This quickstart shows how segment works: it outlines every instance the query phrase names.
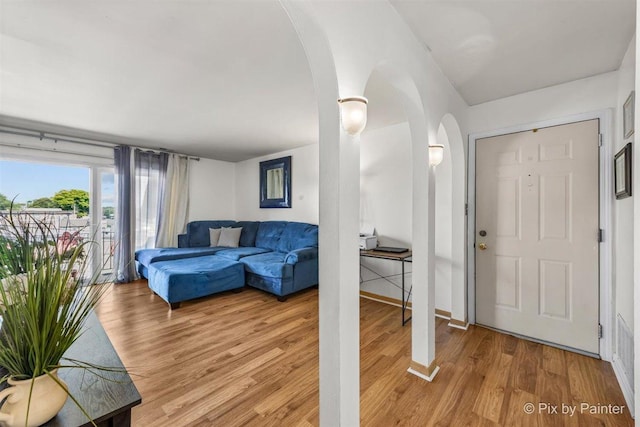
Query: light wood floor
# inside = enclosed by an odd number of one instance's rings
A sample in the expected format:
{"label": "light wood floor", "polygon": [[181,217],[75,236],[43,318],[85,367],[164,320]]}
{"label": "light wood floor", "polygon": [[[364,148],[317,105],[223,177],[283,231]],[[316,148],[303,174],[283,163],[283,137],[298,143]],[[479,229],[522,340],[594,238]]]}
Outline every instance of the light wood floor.
{"label": "light wood floor", "polygon": [[[132,412],[134,426],[318,426],[318,334],[317,289],[303,292],[280,304],[273,296],[250,288],[238,294],[228,293],[185,303],[177,310],[169,311],[166,303],[150,293],[144,280],[130,284],[113,286],[98,309],[99,317],[125,365],[131,371],[144,403]],[[437,359],[441,369],[433,383],[428,383],[406,372],[410,359],[411,324],[401,328],[399,308],[361,298],[361,426],[537,426],[630,426],[634,423],[625,407],[623,415],[598,415],[580,414],[580,403],[626,405],[609,363],[475,327],[465,331],[449,328],[443,320],[437,320]],[[575,416],[547,414],[526,415],[522,409],[528,401],[534,404],[547,403],[555,405],[578,405]]]}

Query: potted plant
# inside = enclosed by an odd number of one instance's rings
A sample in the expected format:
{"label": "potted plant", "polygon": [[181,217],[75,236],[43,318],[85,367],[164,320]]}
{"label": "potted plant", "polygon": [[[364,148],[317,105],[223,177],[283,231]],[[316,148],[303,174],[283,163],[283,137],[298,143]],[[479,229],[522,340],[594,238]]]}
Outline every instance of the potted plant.
{"label": "potted plant", "polygon": [[0,317],[0,366],[7,370],[8,374],[1,382],[7,381],[10,386],[0,392],[0,402],[5,399],[0,409],[0,423],[9,426],[36,426],[44,423],[55,416],[63,406],[68,396],[87,414],[74,397],[70,395],[65,385],[57,374],[59,368],[107,369],[74,360],[65,360],[64,354],[82,333],[84,323],[104,292],[105,286],[87,286],[96,282],[100,272],[95,272],[87,281],[88,257],[83,256],[95,242],[88,240],[70,239],[73,243],[61,248],[58,237],[62,234],[50,217],[36,217],[27,213],[14,213],[12,208],[8,214],[0,218]]}

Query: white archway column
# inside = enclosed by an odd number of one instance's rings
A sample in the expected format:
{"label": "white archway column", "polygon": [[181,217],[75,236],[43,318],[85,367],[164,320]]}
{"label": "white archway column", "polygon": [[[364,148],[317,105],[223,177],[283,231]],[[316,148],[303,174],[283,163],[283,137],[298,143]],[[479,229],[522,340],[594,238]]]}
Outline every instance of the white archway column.
{"label": "white archway column", "polygon": [[468,318],[467,314],[468,308],[466,270],[466,225],[467,221],[465,204],[466,200],[466,167],[464,146],[460,129],[456,119],[452,114],[448,113],[441,119],[441,124],[446,132],[451,160],[451,188],[452,194],[451,217],[451,257],[452,263],[451,286],[451,319],[448,326],[466,330],[468,326]]}
{"label": "white archway column", "polygon": [[361,95],[368,75],[378,66],[388,66],[398,88],[407,95],[410,106],[407,111],[412,135],[413,180],[412,241],[414,258],[413,271],[412,371],[426,378],[433,378],[437,370],[434,361],[435,352],[434,207],[433,189],[429,192],[428,142],[435,140],[435,126],[446,110],[466,112],[467,106],[450,84],[389,2],[334,2],[295,0],[280,0],[294,23],[307,54],[318,98],[320,130],[320,423],[324,426],[350,426],[359,424],[359,346],[358,253],[357,249],[359,177],[358,141],[343,135],[339,127],[336,101],[339,95],[346,96]]}
{"label": "white archway column", "polygon": [[[635,193],[634,198],[634,237],[633,241],[634,255],[634,365],[634,405],[635,419],[638,420],[640,412],[640,220],[640,197]],[[640,43],[636,42],[635,71],[635,88],[640,88]],[[640,150],[635,142],[632,156],[633,154],[633,166],[635,171],[640,170]],[[633,178],[632,188],[640,189],[640,173],[633,172]],[[636,33],[640,25],[640,7],[636,7]],[[640,129],[640,114],[636,113],[634,119],[634,129]],[[635,112],[640,111],[640,96],[635,96]]]}
{"label": "white archway column", "polygon": [[[408,371],[428,381],[432,381],[439,369],[435,360],[435,168],[429,167],[428,146],[428,140],[427,135],[420,135],[419,126],[412,126],[412,138],[414,145],[413,158],[413,257],[412,274],[413,278],[412,315],[412,359]],[[425,141],[421,145],[418,141]]]}
{"label": "white archway column", "polygon": [[320,335],[320,425],[325,426],[359,426],[360,391],[359,346],[359,249],[358,245],[359,215],[360,139],[341,132],[340,138],[333,141],[325,141],[320,144],[320,249],[320,285],[319,289]]}
{"label": "white archway column", "polygon": [[[310,3],[296,0],[281,0],[302,41],[313,77],[318,101],[319,127],[319,365],[320,425],[330,427],[347,427],[359,425],[360,418],[359,361],[359,223],[360,137],[351,137],[340,128],[338,101],[338,83],[333,53],[324,29],[319,24]],[[357,91],[343,94],[347,96],[359,95]]]}

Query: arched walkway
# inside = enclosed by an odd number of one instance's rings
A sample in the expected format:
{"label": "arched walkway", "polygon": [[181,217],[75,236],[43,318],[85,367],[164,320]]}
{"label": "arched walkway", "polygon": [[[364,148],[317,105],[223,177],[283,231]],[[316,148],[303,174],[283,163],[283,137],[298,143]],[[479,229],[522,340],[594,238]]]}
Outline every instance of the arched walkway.
{"label": "arched walkway", "polygon": [[[377,65],[370,75],[380,76],[392,87],[404,110],[404,115],[409,125],[409,132],[411,143],[412,174],[411,209],[411,242],[414,255],[413,270],[412,319],[412,361],[409,371],[431,382],[438,369],[435,363],[435,267],[434,259],[435,241],[435,191],[432,167],[428,169],[428,147],[429,135],[424,106],[420,94],[412,77],[398,66],[385,62]],[[424,188],[428,188],[427,197],[425,197]]]}
{"label": "arched walkway", "polygon": [[462,135],[456,119],[452,114],[448,113],[442,117],[438,131],[438,143],[445,145],[445,156],[443,162],[436,169],[436,215],[438,226],[436,249],[436,269],[437,273],[436,286],[439,292],[438,301],[446,304],[445,299],[449,300],[449,309],[443,309],[451,313],[450,326],[466,329],[467,325],[466,259],[466,209],[465,205],[466,195],[466,166]]}
{"label": "arched walkway", "polygon": [[[411,240],[413,252],[413,285],[412,360],[408,371],[430,381],[438,371],[435,361],[435,270],[434,266],[435,232],[434,169],[429,167],[429,143],[436,142],[437,120],[443,110],[461,110],[465,104],[454,91],[441,88],[449,84],[391,7],[387,2],[367,2],[365,8],[350,2],[329,3],[298,0],[280,0],[296,29],[307,55],[318,99],[319,125],[319,161],[320,225],[319,248],[320,274],[319,298],[320,376],[320,423],[329,426],[351,426],[359,424],[359,268],[358,237],[359,227],[360,137],[348,135],[340,126],[337,98],[363,95],[369,78],[374,71],[381,74],[400,95],[410,132],[411,146]],[[359,13],[359,19],[353,20],[354,13]]]}

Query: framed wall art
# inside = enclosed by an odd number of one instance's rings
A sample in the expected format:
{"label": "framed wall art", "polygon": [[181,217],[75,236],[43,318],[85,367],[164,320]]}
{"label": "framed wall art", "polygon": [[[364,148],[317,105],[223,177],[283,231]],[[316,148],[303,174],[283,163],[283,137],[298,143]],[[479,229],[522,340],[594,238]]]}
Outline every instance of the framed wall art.
{"label": "framed wall art", "polygon": [[260,208],[291,208],[291,156],[260,162]]}
{"label": "framed wall art", "polygon": [[623,128],[624,138],[628,138],[634,133],[634,129],[635,91],[632,91],[625,102],[623,106]]}
{"label": "framed wall art", "polygon": [[615,194],[616,199],[623,199],[632,196],[632,143],[628,143],[614,156]]}

